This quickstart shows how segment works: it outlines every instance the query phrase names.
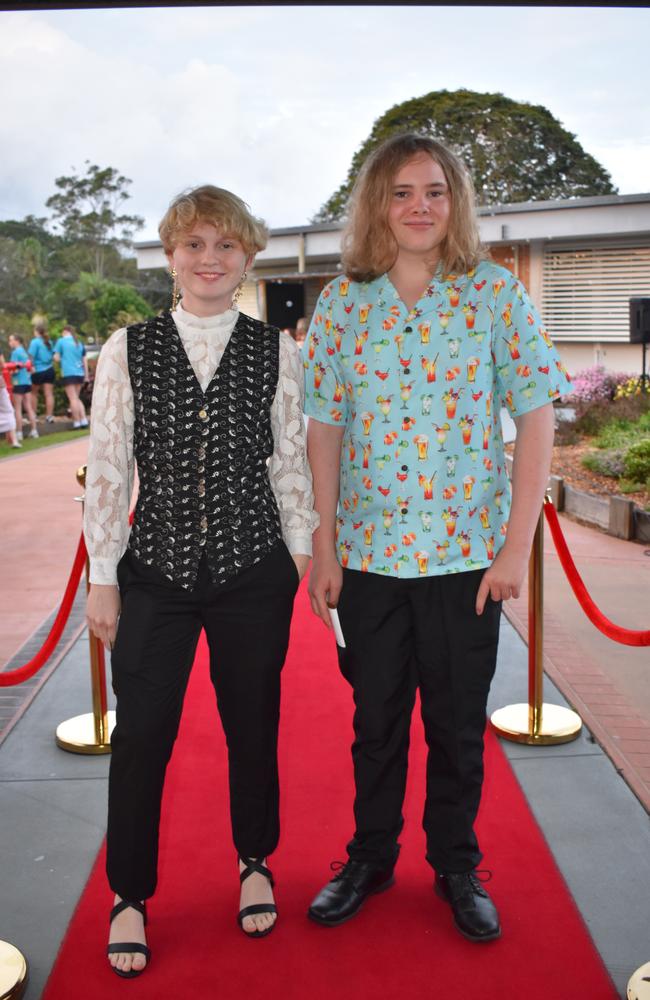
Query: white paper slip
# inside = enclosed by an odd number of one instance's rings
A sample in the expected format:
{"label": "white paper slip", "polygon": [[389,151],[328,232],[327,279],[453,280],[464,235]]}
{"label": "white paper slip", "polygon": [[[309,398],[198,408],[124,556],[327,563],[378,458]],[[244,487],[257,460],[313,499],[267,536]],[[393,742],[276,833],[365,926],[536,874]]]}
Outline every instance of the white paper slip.
{"label": "white paper slip", "polygon": [[328,608],[334,632],[337,645],[342,648],[346,648],[346,646],[341,627],[338,613],[336,608]]}

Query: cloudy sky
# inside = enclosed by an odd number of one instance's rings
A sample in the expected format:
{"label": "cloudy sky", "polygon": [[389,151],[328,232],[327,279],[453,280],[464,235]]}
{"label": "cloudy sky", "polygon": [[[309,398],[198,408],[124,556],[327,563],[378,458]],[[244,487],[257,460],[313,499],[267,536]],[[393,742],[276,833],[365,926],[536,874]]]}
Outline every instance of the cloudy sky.
{"label": "cloudy sky", "polygon": [[643,8],[356,6],[230,7],[0,12],[0,67],[4,84],[0,132],[0,219],[43,215],[57,176],[83,170],[84,161],[115,167],[133,181],[128,209],[148,220],[138,239],[155,238],[157,222],[172,197],[185,187],[209,181],[235,190],[274,227],[305,224],[345,177],[352,155],[380,115],[392,105],[434,90],[464,88],[502,93],[515,100],[544,105],[608,169],[621,194],[650,190],[650,62],[647,56],[650,10]]}

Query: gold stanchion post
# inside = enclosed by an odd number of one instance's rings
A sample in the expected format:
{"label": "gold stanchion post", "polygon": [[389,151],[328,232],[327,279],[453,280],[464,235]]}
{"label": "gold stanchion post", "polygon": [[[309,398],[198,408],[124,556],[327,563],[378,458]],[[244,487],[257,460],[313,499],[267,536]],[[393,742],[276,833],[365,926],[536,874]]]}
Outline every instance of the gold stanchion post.
{"label": "gold stanchion post", "polygon": [[573,710],[543,702],[543,532],[544,514],[541,510],[535,533],[529,563],[528,586],[528,633],[529,697],[528,704],[515,704],[496,710],[491,717],[491,723],[500,736],[511,741],[533,745],[548,745],[568,742],[578,737],[582,724],[580,717]]}
{"label": "gold stanchion post", "polygon": [[0,941],[0,1000],[20,1000],[24,993],[28,978],[28,968],[26,960],[23,955],[17,948],[5,941]]}
{"label": "gold stanchion post", "polygon": [[[70,752],[85,754],[101,754],[110,752],[110,736],[115,723],[115,712],[108,712],[104,646],[89,628],[89,644],[93,711],[67,720],[59,725],[56,731],[56,741],[58,746]],[[86,466],[81,466],[77,472],[77,480],[81,486],[85,487]],[[87,557],[86,562],[86,580],[87,592],[90,588],[89,573],[89,561]],[[83,503],[84,497],[76,498]]]}

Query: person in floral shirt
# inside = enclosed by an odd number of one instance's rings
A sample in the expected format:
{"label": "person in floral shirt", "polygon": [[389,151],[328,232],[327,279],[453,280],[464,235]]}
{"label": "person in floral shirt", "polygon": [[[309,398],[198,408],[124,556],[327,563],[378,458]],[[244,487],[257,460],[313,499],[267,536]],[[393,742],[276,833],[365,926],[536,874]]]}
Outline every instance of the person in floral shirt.
{"label": "person in floral shirt", "polygon": [[[436,871],[435,890],[451,904],[457,929],[473,941],[490,941],[501,934],[498,912],[476,872],[482,857],[473,827],[481,796],[487,695],[496,664],[501,602],[519,594],[550,468],[554,423],[551,401],[566,391],[568,375],[523,285],[512,273],[490,261],[480,246],[471,180],[459,159],[437,141],[411,133],[387,140],[367,159],[354,188],[344,242],[343,273],[322,291],[305,343],[307,438],[321,528],[315,533],[310,595],[313,610],[329,628],[331,607],[337,607],[345,647],[339,647],[339,666],[354,690],[355,833],[348,846],[349,860],[314,900],[308,914],[322,924],[335,925],[353,916],[368,896],[391,886],[399,848],[411,712],[418,687],[427,742],[426,858]],[[518,427],[511,488],[506,469],[500,414],[505,405]]]}

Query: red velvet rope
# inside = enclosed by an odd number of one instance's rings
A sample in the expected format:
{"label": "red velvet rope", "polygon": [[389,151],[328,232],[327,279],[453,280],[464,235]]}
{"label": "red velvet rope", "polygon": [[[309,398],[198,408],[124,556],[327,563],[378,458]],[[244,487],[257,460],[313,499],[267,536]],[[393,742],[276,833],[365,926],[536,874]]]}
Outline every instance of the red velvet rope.
{"label": "red velvet rope", "polygon": [[46,662],[57,645],[69,616],[86,560],[86,549],[84,537],[82,532],[79,542],[72,569],[60,608],[49,634],[40,650],[30,661],[23,666],[14,670],[0,673],[0,687],[7,687],[21,683],[35,675]]}
{"label": "red velvet rope", "polygon": [[561,564],[576,597],[587,617],[603,634],[621,644],[643,647],[650,646],[650,631],[633,631],[616,625],[604,616],[595,604],[578,572],[567,545],[560,525],[556,510],[551,502],[547,501],[543,506],[546,518]]}

